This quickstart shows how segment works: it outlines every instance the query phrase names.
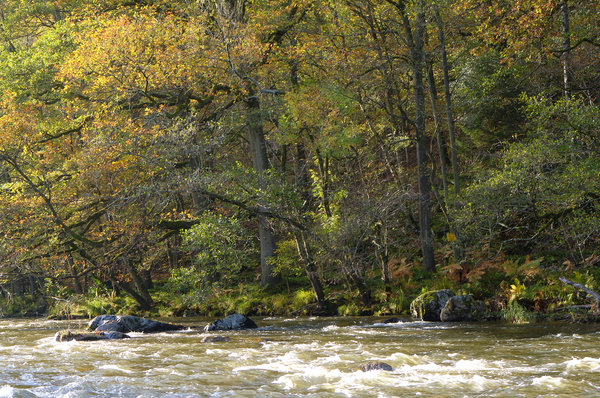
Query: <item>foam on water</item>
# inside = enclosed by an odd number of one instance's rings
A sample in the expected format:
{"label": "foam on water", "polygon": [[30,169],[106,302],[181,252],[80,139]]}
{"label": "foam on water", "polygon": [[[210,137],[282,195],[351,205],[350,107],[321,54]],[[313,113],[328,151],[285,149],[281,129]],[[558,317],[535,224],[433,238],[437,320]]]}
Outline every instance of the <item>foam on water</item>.
{"label": "foam on water", "polygon": [[568,361],[564,362],[564,364],[566,367],[566,373],[572,373],[577,372],[583,370],[583,371],[600,372],[600,358],[594,358],[586,357],[580,359],[574,358]]}
{"label": "foam on water", "polygon": [[26,390],[14,388],[9,385],[5,385],[0,388],[0,398],[34,398],[38,396]]}
{"label": "foam on water", "polygon": [[130,374],[134,373],[134,371],[130,369],[125,368],[118,365],[110,364],[99,365],[99,369],[120,372]]}
{"label": "foam on water", "polygon": [[131,349],[129,350],[120,352],[119,354],[118,352],[118,357],[122,359],[135,359],[139,357],[141,355],[135,351],[138,351],[135,349]]}
{"label": "foam on water", "polygon": [[554,390],[558,388],[565,383],[565,379],[561,377],[547,376],[540,376],[542,377],[537,377],[532,380],[532,385],[536,386],[540,386]]}
{"label": "foam on water", "polygon": [[489,362],[484,360],[479,359],[471,360],[462,360],[462,359],[454,364],[454,368],[460,371],[478,371],[496,369],[496,366]]}
{"label": "foam on water", "polygon": [[341,327],[336,325],[329,325],[327,326],[322,328],[322,331],[325,332],[333,332],[337,331],[341,329]]}

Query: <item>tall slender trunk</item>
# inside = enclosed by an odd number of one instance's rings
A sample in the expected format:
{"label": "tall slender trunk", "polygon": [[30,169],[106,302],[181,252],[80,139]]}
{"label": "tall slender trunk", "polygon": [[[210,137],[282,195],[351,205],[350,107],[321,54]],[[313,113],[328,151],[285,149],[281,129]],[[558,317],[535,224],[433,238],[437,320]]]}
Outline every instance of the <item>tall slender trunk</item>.
{"label": "tall slender trunk", "polygon": [[302,198],[303,203],[301,211],[304,213],[311,209],[311,202],[310,181],[308,173],[308,168],[305,145],[303,140],[300,138],[296,145],[296,184],[298,188],[300,197]]}
{"label": "tall slender trunk", "polygon": [[381,223],[376,226],[376,236],[379,236],[381,243],[379,244],[375,238],[373,242],[377,247],[375,255],[380,264],[381,272],[381,278],[383,283],[386,287],[386,292],[389,288],[390,279],[389,264],[389,256],[388,233],[388,228],[387,223],[385,219],[381,219]]}
{"label": "tall slender trunk", "polygon": [[572,86],[572,77],[571,54],[570,26],[568,1],[566,0],[562,3],[561,10],[561,23],[563,39],[563,51],[562,55],[563,61],[563,89],[565,98],[569,98],[571,96]]}
{"label": "tall slender trunk", "polygon": [[[306,274],[311,284],[319,308],[325,309],[325,299],[323,287],[318,271],[317,266],[311,253],[306,238],[306,233],[300,229],[294,228],[294,235],[299,256],[303,263]],[[305,142],[303,137],[300,137],[296,145],[296,166],[295,170],[296,178],[296,183],[300,196],[303,201],[300,211],[300,218],[306,221],[308,212],[312,209],[312,197]],[[298,66],[295,62],[291,65],[290,72],[290,80],[295,91],[298,90],[299,86]],[[305,130],[300,130],[300,135],[301,133]]]}
{"label": "tall slender trunk", "polygon": [[[269,168],[264,134],[262,118],[260,111],[260,103],[257,97],[250,88],[249,97],[246,101],[246,106],[248,130],[251,154],[254,168],[260,176],[260,183],[264,186],[266,182],[263,177],[263,173]],[[273,267],[272,260],[275,256],[275,240],[273,231],[267,218],[258,214],[261,266],[261,285],[273,287],[279,280],[278,276],[273,275]],[[263,206],[259,206],[259,212],[267,209]]]}
{"label": "tall slender trunk", "polygon": [[437,4],[433,3],[434,14],[438,29],[438,33],[441,50],[443,74],[445,98],[446,109],[448,128],[452,157],[452,166],[454,177],[454,184],[456,196],[460,194],[460,176],[457,157],[457,149],[455,137],[455,129],[454,120],[451,103],[451,93],[449,79],[449,67],[445,43],[445,34],[443,25]]}
{"label": "tall slender trunk", "polygon": [[435,131],[438,147],[440,166],[442,177],[444,196],[444,200],[447,204],[448,198],[448,184],[446,160],[445,151],[445,147],[442,136],[440,126],[439,114],[437,106],[437,92],[436,88],[432,62],[428,62],[427,67],[427,77],[430,96],[435,126]]}
{"label": "tall slender trunk", "polygon": [[423,267],[426,272],[431,272],[435,270],[435,263],[433,249],[433,241],[431,232],[430,203],[429,171],[427,165],[426,151],[425,122],[425,97],[423,81],[424,51],[424,41],[425,23],[424,4],[422,0],[417,5],[418,8],[415,23],[414,35],[413,37],[408,19],[405,15],[405,27],[408,36],[413,38],[410,48],[413,77],[413,85],[415,108],[415,121],[419,194],[419,205],[420,235],[423,259]]}

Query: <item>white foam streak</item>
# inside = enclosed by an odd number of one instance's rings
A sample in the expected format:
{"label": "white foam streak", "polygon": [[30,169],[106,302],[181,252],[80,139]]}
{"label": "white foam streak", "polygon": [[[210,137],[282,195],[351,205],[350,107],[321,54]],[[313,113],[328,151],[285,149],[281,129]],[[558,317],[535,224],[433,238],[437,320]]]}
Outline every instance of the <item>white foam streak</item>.
{"label": "white foam streak", "polygon": [[595,372],[600,371],[600,358],[585,357],[581,359],[574,358],[570,360],[565,362],[567,372],[570,373],[576,372],[580,370]]}
{"label": "white foam streak", "polygon": [[537,386],[541,386],[545,388],[548,388],[553,390],[558,388],[565,383],[565,379],[561,377],[544,376],[533,378],[532,385]]}
{"label": "white foam streak", "polygon": [[111,364],[107,364],[99,366],[99,369],[113,371],[122,372],[128,374],[130,374],[135,373],[131,370],[117,365]]}

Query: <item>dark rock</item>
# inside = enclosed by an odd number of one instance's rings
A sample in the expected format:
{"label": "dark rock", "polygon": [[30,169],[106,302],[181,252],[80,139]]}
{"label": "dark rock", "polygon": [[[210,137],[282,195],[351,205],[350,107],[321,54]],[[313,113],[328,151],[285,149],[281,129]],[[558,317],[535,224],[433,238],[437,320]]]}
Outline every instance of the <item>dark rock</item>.
{"label": "dark rock", "polygon": [[113,340],[120,339],[129,338],[129,336],[123,333],[114,331],[108,332],[82,332],[62,331],[56,333],[55,337],[56,341],[60,342],[73,341],[88,341],[109,340]]}
{"label": "dark rock", "polygon": [[229,342],[233,340],[229,337],[225,336],[205,336],[202,340],[203,343],[207,343],[224,342]]}
{"label": "dark rock", "polygon": [[253,329],[257,328],[256,323],[249,318],[243,315],[239,314],[234,314],[222,319],[220,319],[206,326],[204,330],[206,331],[229,330],[236,330]]}
{"label": "dark rock", "polygon": [[382,362],[370,362],[360,365],[359,369],[365,372],[373,370],[393,371],[393,367],[390,365],[386,363]]}
{"label": "dark rock", "polygon": [[130,331],[123,324],[116,321],[111,321],[100,325],[94,329],[94,331],[99,332],[117,332],[126,333]]}
{"label": "dark rock", "polygon": [[123,333],[134,332],[153,333],[158,332],[184,330],[188,328],[186,326],[166,323],[134,316],[100,315],[93,319],[89,324],[89,329],[94,331],[113,332],[119,332]]}
{"label": "dark rock", "polygon": [[382,323],[385,324],[397,323],[403,321],[399,318],[394,317],[390,318],[389,318],[383,321]]}
{"label": "dark rock", "polygon": [[477,301],[470,295],[460,295],[458,296],[454,296],[449,299],[444,306],[440,314],[441,321],[446,322],[476,321],[484,318],[486,310],[484,303]]}
{"label": "dark rock", "polygon": [[115,331],[110,331],[112,332],[102,332],[106,338],[111,340],[115,339],[119,339],[130,338],[130,336],[124,333],[119,332]]}
{"label": "dark rock", "polygon": [[445,305],[448,300],[455,295],[451,290],[446,289],[442,290],[432,291],[424,293],[417,297],[410,305],[410,310],[413,317],[426,321],[441,321],[440,314]]}

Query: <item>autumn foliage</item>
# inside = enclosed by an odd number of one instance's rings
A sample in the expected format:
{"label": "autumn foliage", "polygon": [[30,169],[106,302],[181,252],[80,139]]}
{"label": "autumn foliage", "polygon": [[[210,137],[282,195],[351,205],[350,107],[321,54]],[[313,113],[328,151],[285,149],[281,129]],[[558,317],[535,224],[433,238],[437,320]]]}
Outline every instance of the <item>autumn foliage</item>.
{"label": "autumn foliage", "polygon": [[[200,301],[216,290],[254,281],[263,272],[262,284],[290,290],[290,281],[311,287],[321,310],[326,307],[330,290],[343,288],[366,307],[394,296],[394,289],[416,290],[419,277],[434,264],[440,278],[468,289],[498,272],[508,283],[515,278],[535,279],[541,269],[587,266],[596,257],[600,231],[598,178],[600,9],[594,2],[546,0],[495,1],[345,1],[303,0],[267,1],[225,0],[168,1],[10,0],[0,4],[0,230],[0,294],[33,293],[54,297],[88,293],[100,287],[130,296],[142,310],[156,306],[155,282]],[[277,278],[264,278],[265,268]]]}

